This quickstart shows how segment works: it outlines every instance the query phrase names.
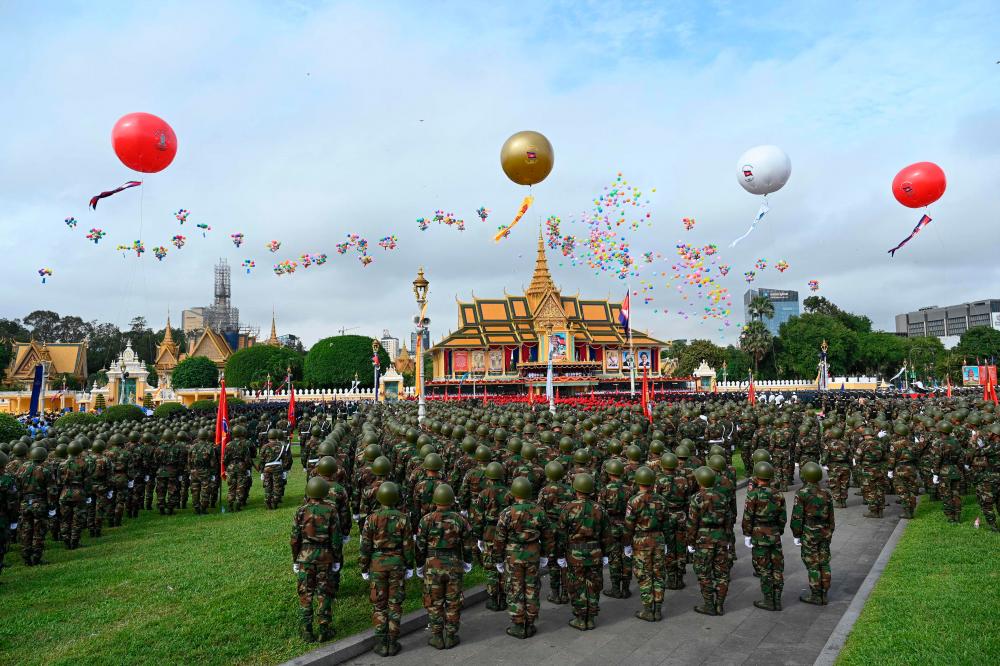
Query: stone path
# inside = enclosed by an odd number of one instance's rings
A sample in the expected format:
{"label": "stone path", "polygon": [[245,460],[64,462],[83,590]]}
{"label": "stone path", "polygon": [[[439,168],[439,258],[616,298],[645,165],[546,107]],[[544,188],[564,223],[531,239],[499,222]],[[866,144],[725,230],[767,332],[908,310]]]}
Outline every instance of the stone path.
{"label": "stone path", "polygon": [[[542,605],[535,638],[514,640],[503,632],[509,621],[507,613],[488,612],[482,603],[463,612],[460,646],[443,652],[427,646],[428,633],[419,631],[402,638],[403,651],[390,661],[367,652],[352,664],[539,664],[813,664],[898,522],[900,509],[892,495],[883,520],[862,518],[865,508],[852,487],[847,509],[836,509],[837,526],[831,548],[833,579],[829,605],[821,607],[800,603],[797,595],[807,588],[806,573],[789,531],[783,541],[785,557],[785,583],[782,613],[756,609],[751,603],[760,597],[759,582],[752,574],[749,550],[744,547],[737,522],[737,556],[724,617],[705,617],[692,611],[701,600],[695,576],[689,567],[684,591],[666,591],[663,622],[649,623],[638,620],[632,615],[640,606],[636,583],[632,582],[633,597],[623,600],[602,597],[596,630],[580,632],[566,625],[572,616],[568,606],[556,606],[545,601],[547,583],[542,592]],[[745,490],[739,491],[738,503],[742,511]],[[794,493],[788,493],[785,498],[790,510]]]}

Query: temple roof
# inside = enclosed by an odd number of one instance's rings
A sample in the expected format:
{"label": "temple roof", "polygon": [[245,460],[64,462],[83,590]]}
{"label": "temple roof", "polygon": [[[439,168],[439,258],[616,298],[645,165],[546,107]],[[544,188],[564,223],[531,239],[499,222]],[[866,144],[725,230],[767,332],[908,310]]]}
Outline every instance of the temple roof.
{"label": "temple roof", "polygon": [[271,346],[280,346],[281,344],[276,333],[276,324],[274,314],[272,311],[272,317],[270,337],[266,340],[263,344]]}
{"label": "temple roof", "polygon": [[32,340],[28,342],[13,342],[11,351],[12,360],[7,372],[10,377],[20,379],[30,378],[36,365],[42,361],[51,361],[49,376],[65,373],[80,377],[86,377],[87,373],[87,342],[67,343],[42,343]]}

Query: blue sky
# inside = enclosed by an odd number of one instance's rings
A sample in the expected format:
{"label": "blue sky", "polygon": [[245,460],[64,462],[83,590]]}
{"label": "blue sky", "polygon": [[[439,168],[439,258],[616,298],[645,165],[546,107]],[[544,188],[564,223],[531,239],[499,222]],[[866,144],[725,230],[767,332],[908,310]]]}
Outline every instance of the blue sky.
{"label": "blue sky", "polygon": [[[1000,168],[1000,6],[995,3],[596,3],[142,3],[6,3],[0,10],[0,81],[8,100],[0,109],[0,254],[0,280],[11,288],[0,306],[0,316],[21,316],[38,307],[124,325],[136,313],[161,326],[164,314],[211,300],[211,267],[219,257],[258,262],[250,277],[234,268],[233,293],[244,320],[266,327],[273,305],[282,331],[295,332],[310,342],[343,326],[402,335],[414,311],[409,283],[420,264],[431,281],[434,338],[455,326],[455,299],[515,292],[530,279],[537,225],[553,213],[569,221],[619,172],[649,191],[654,225],[634,235],[634,248],[671,254],[676,242],[716,243],[733,270],[725,284],[738,304],[746,286],[739,277],[759,257],[790,262],[789,272],[760,274],[756,286],[804,290],[807,279],[821,280],[821,294],[889,329],[893,314],[928,305],[997,297],[997,179]],[[139,236],[138,197],[128,191],[87,211],[87,198],[132,177],[110,150],[109,130],[120,115],[141,109],[162,116],[178,131],[180,150],[172,167],[145,180],[141,236],[148,249],[184,232],[189,245],[163,260],[124,258],[112,249]],[[510,240],[492,243],[495,225],[512,217],[524,192],[504,178],[496,158],[503,139],[519,129],[535,129],[548,135],[556,150],[556,169],[536,191],[535,205]],[[736,184],[735,161],[748,147],[778,144],[792,157],[793,175],[756,233],[732,251],[725,246],[748,226],[759,203]],[[894,202],[888,187],[897,169],[923,159],[938,162],[949,176],[948,192],[931,210],[934,223],[892,260],[884,252],[908,233],[920,215]],[[637,324],[660,336],[735,341],[738,312],[729,329],[672,314],[683,306],[674,292],[658,286],[651,305],[636,307]],[[566,292],[619,299],[625,288],[619,279],[561,263],[552,256],[553,273]],[[401,245],[366,268],[333,249],[350,232],[376,239],[395,232]],[[305,252],[331,254],[328,265],[280,278],[269,272],[271,262]],[[442,207],[466,218],[466,233],[439,226],[419,233],[413,220]],[[171,213],[182,207],[214,228],[206,237],[178,226]],[[97,248],[82,238],[92,225],[110,234]],[[56,272],[44,287],[35,273],[43,265]],[[237,230],[248,237],[239,251],[227,239]],[[271,256],[262,245],[275,237],[284,251]],[[483,204],[494,212],[481,224],[473,211]],[[697,217],[696,231],[685,233],[679,220]],[[61,221],[70,214],[81,222],[73,233]]]}

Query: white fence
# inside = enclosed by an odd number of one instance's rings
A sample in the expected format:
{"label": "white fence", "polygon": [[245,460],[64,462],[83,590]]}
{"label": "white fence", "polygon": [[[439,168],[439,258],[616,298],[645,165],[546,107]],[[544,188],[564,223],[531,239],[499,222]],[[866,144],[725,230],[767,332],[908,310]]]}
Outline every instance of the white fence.
{"label": "white fence", "polygon": [[[781,380],[754,380],[755,390],[763,390],[784,391],[817,389],[816,379],[783,379]],[[874,388],[880,385],[880,378],[872,376],[841,376],[839,377],[829,377],[827,384],[827,389],[836,389],[843,385],[847,388]],[[749,384],[747,380],[736,382],[718,382],[717,386],[719,391],[747,391]]]}

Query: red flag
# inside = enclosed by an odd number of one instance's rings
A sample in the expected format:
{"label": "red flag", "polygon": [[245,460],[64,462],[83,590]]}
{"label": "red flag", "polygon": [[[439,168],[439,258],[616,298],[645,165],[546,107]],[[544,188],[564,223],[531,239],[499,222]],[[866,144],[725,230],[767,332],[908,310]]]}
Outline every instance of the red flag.
{"label": "red flag", "polygon": [[756,394],[755,387],[753,381],[752,375],[751,373],[750,378],[748,393],[748,400],[749,404],[754,405],[756,404]]}
{"label": "red flag", "polygon": [[296,406],[295,399],[294,388],[290,374],[288,378],[289,393],[290,391],[287,418],[291,428],[294,429],[296,424],[296,417],[295,410]]}
{"label": "red flag", "polygon": [[228,412],[225,380],[224,377],[220,380],[220,395],[218,403],[216,427],[215,430],[215,445],[220,448],[220,475],[224,480],[226,476],[224,461],[226,446],[229,439]]}
{"label": "red flag", "polygon": [[648,391],[649,390],[648,383],[648,376],[647,369],[644,368],[643,371],[641,397],[642,410],[645,417],[652,423],[652,417]]}
{"label": "red flag", "polygon": [[482,403],[484,406],[487,405],[487,392],[485,384],[483,387],[483,398]]}
{"label": "red flag", "polygon": [[952,387],[950,381],[950,376],[947,376],[946,380],[947,382],[946,397],[951,398],[952,396]]}

